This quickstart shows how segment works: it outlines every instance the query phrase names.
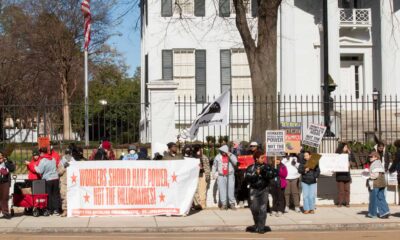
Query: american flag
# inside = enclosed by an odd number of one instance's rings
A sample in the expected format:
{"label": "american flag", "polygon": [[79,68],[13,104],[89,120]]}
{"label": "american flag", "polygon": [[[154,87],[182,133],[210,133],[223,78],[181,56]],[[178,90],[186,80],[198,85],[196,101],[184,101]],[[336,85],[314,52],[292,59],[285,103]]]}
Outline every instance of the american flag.
{"label": "american flag", "polygon": [[90,0],[83,0],[81,4],[81,10],[83,14],[84,18],[84,34],[85,40],[84,49],[87,50],[90,42],[90,37],[91,19],[90,4]]}

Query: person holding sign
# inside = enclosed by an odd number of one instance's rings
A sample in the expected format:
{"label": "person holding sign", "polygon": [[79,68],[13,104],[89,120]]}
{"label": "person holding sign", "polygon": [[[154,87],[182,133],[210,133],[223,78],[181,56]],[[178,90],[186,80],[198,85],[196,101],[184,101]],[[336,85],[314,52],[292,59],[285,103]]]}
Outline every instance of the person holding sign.
{"label": "person holding sign", "polygon": [[343,205],[343,206],[350,207],[350,186],[352,179],[351,180],[350,169],[350,162],[354,162],[354,156],[351,151],[349,146],[348,143],[341,143],[336,151],[336,153],[341,154],[348,154],[349,162],[349,171],[345,172],[336,172],[335,175],[337,184],[338,192],[338,205],[336,206],[340,207]]}
{"label": "person holding sign", "polygon": [[219,148],[220,153],[214,158],[214,162],[212,168],[212,174],[213,178],[217,178],[218,189],[219,193],[219,197],[221,205],[221,209],[225,210],[228,209],[228,203],[231,210],[236,210],[235,204],[236,202],[234,194],[235,183],[235,179],[234,175],[235,171],[235,168],[237,164],[237,158],[234,154],[230,153],[227,145],[223,145],[223,146]]}
{"label": "person holding sign", "polygon": [[303,202],[303,206],[304,214],[315,214],[315,204],[316,194],[317,180],[320,174],[320,170],[318,165],[315,160],[314,163],[311,159],[312,156],[310,151],[304,151],[304,162],[301,163],[298,170],[302,177],[302,186]]}
{"label": "person holding sign", "polygon": [[250,197],[251,203],[250,207],[255,225],[248,228],[247,227],[247,231],[261,233],[265,233],[265,224],[267,216],[268,194],[268,188],[272,179],[276,176],[274,169],[269,165],[265,163],[265,156],[263,156],[262,152],[258,151],[253,154],[253,156],[255,163],[247,168],[245,178],[246,182],[250,185]]}
{"label": "person holding sign", "polygon": [[283,158],[282,163],[286,166],[288,173],[287,178],[286,176],[287,186],[285,190],[285,199],[286,205],[285,212],[289,212],[290,203],[290,199],[292,196],[294,206],[295,208],[295,212],[300,213],[300,196],[299,192],[300,176],[301,176],[299,172],[298,173],[298,168],[300,164],[300,162],[295,154],[291,154]]}

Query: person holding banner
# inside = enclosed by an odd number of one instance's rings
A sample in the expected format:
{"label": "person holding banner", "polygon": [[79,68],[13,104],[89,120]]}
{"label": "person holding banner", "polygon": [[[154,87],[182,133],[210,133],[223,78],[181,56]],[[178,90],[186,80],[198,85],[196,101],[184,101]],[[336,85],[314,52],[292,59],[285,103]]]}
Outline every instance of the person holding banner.
{"label": "person holding banner", "polygon": [[237,165],[237,158],[234,154],[230,153],[227,145],[223,145],[223,146],[219,148],[220,153],[214,158],[214,162],[212,168],[212,174],[213,178],[217,178],[217,182],[219,194],[219,198],[221,205],[221,210],[227,210],[229,206],[232,210],[236,210],[235,202],[236,203],[234,194],[235,184],[235,177],[234,179],[235,168]]}
{"label": "person holding banner", "polygon": [[265,233],[265,224],[267,216],[268,194],[268,188],[272,179],[276,176],[274,169],[269,165],[265,161],[265,157],[260,150],[253,154],[253,156],[255,163],[248,167],[246,171],[245,180],[250,186],[250,197],[251,203],[250,207],[253,218],[255,225],[248,228],[247,227],[247,231],[261,233]]}
{"label": "person holding banner", "polygon": [[311,160],[311,156],[312,156],[310,151],[304,151],[304,162],[300,164],[298,172],[301,174],[302,183],[303,205],[304,214],[315,214],[315,204],[316,194],[317,180],[320,174],[320,170],[318,164],[306,164]]}
{"label": "person holding banner", "polygon": [[341,154],[348,154],[349,160],[349,171],[345,172],[336,172],[335,175],[337,184],[338,194],[338,205],[336,206],[340,207],[343,205],[343,206],[350,207],[350,185],[352,181],[352,179],[350,173],[350,162],[354,162],[354,156],[351,151],[349,146],[348,143],[341,143],[336,151],[336,153]]}
{"label": "person holding banner", "polygon": [[[400,198],[400,139],[398,139],[394,142],[394,146],[395,146],[397,150],[395,156],[395,158],[392,164],[389,169],[389,173],[392,174],[396,172],[397,172],[397,179],[398,183],[397,188],[398,188],[399,200]],[[400,203],[399,204],[400,206]]]}
{"label": "person holding banner", "polygon": [[162,160],[182,160],[183,158],[184,157],[180,154],[178,152],[177,144],[173,142],[171,142],[167,144],[168,150],[169,151],[165,151],[163,154]]}

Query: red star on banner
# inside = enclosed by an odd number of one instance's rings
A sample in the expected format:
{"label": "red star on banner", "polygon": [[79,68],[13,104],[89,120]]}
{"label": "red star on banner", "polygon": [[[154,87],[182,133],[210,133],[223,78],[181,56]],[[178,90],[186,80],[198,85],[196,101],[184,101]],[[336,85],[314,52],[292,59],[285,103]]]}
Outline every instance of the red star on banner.
{"label": "red star on banner", "polygon": [[84,197],[85,203],[89,203],[89,199],[90,197],[86,192],[86,196],[85,194]]}
{"label": "red star on banner", "polygon": [[176,176],[175,171],[172,176],[172,182],[177,182],[177,174]]}
{"label": "red star on banner", "polygon": [[77,180],[77,176],[73,173],[72,177],[71,175],[72,183],[75,184]]}
{"label": "red star on banner", "polygon": [[165,196],[162,192],[159,196],[160,200],[160,202],[164,202],[165,200]]}

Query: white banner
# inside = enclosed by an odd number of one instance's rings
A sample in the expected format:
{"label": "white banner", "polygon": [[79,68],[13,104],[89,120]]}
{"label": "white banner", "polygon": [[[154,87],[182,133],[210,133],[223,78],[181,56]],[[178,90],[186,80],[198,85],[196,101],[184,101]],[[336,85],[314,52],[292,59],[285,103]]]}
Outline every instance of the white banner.
{"label": "white banner", "polygon": [[268,156],[281,156],[285,155],[285,130],[267,130],[266,133],[266,152]]}
{"label": "white banner", "polygon": [[230,100],[230,91],[226,91],[220,95],[216,100],[205,107],[199,115],[195,119],[187,133],[185,133],[186,137],[191,137],[189,138],[194,139],[197,135],[200,127],[216,125],[225,125],[229,124]]}
{"label": "white banner", "polygon": [[316,148],[318,148],[321,143],[321,142],[326,130],[326,128],[327,127],[316,124],[311,123],[313,124],[310,124],[304,137],[302,143],[305,145],[310,146]]}
{"label": "white banner", "polygon": [[187,160],[163,161],[94,161],[72,162],[68,170],[68,190],[67,194],[68,206],[68,217],[111,216],[144,216],[167,215],[183,215],[189,212],[198,183],[199,167],[199,159],[185,159]]}
{"label": "white banner", "polygon": [[334,172],[349,172],[349,158],[348,154],[321,154],[322,156],[319,161],[319,166],[321,173],[322,174],[326,175],[330,175]]}

